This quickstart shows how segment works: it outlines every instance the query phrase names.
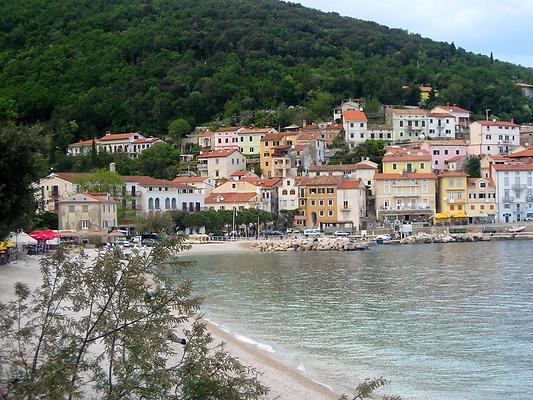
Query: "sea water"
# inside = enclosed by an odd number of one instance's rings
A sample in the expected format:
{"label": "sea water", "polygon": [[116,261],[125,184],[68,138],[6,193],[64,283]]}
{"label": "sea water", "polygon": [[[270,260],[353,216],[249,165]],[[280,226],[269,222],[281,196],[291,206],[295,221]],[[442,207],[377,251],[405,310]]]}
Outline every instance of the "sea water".
{"label": "sea water", "polygon": [[189,272],[197,294],[205,297],[204,310],[206,317],[231,333],[239,340],[255,345],[297,368],[314,379],[346,393],[362,379],[382,376],[393,382],[385,393],[400,395],[406,399],[450,400],[533,399],[533,241],[496,242],[401,246],[376,246],[366,252],[305,252],[224,254],[189,257],[199,264]]}

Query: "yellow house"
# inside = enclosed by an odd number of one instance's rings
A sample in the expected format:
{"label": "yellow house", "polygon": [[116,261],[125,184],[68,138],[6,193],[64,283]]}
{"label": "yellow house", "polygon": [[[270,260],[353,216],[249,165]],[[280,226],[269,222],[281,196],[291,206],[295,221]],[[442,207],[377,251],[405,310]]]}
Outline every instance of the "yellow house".
{"label": "yellow house", "polygon": [[242,154],[248,157],[253,156],[257,156],[260,154],[261,144],[261,139],[268,134],[278,134],[277,130],[273,128],[243,128],[237,132],[239,140],[239,144],[240,150]]}
{"label": "yellow house", "polygon": [[445,222],[451,219],[451,223],[461,223],[467,221],[466,207],[467,197],[467,179],[468,175],[462,171],[446,171],[448,172],[443,172],[439,175],[438,206],[438,213],[435,217],[435,222]]}
{"label": "yellow house", "polygon": [[266,135],[260,139],[260,165],[263,177],[270,178],[274,176],[273,169],[274,171],[274,166],[273,157],[278,156],[281,151],[289,149],[294,144],[296,144],[296,132],[291,132],[287,133],[271,133]]}
{"label": "yellow house", "polygon": [[383,159],[383,173],[391,173],[395,174],[402,173],[432,173],[431,156],[428,152],[422,150],[396,147],[392,148],[389,148]]}
{"label": "yellow house", "polygon": [[494,182],[491,178],[467,178],[467,190],[468,194],[467,198],[466,211],[468,217],[469,223],[488,223],[495,222],[497,213],[496,188]]}
{"label": "yellow house", "polygon": [[92,232],[106,232],[110,229],[117,226],[117,209],[116,202],[112,200],[109,193],[78,193],[59,201],[58,206],[58,224],[60,230],[68,230]]}

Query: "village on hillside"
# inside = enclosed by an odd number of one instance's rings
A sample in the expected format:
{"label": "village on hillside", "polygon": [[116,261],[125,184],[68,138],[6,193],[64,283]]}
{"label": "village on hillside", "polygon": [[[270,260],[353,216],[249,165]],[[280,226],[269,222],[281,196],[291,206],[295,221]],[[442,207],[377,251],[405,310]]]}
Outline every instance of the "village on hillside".
{"label": "village on hillside", "polygon": [[[383,106],[384,124],[375,124],[366,116],[364,99],[344,101],[332,110],[331,121],[279,127],[222,126],[216,129],[198,128],[181,141],[181,161],[188,167],[172,180],[158,179],[147,176],[121,176],[122,186],[113,193],[87,192],[79,181],[81,173],[53,172],[38,182],[37,199],[43,211],[58,213],[58,229],[76,234],[108,232],[118,229],[130,235],[137,233],[133,215],[148,215],[167,211],[198,212],[228,210],[236,215],[250,209],[270,213],[272,224],[262,226],[265,232],[298,231],[315,228],[325,233],[344,232],[351,234],[376,231],[400,231],[408,226],[408,232],[434,225],[515,224],[533,220],[533,128],[495,119],[471,121],[471,112],[456,105],[441,105],[430,110],[414,107]],[[91,151],[126,154],[134,160],[146,149],[164,140],[135,133],[107,133],[100,137],[71,144],[68,149],[69,156],[88,155]],[[239,218],[224,226],[219,235],[258,235],[261,230],[253,215],[244,222]],[[369,141],[380,143],[382,147],[381,159],[366,157],[346,162],[337,158],[341,150],[348,154]],[[187,226],[186,233],[209,233],[199,219]],[[119,208],[129,209],[128,218],[122,217]]]}

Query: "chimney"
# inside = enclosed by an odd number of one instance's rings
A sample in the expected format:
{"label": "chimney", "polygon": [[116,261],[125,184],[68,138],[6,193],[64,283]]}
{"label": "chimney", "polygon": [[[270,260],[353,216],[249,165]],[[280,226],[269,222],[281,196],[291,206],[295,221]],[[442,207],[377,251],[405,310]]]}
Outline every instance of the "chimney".
{"label": "chimney", "polygon": [[109,165],[109,170],[112,172],[116,172],[116,164],[113,162],[112,161]]}
{"label": "chimney", "polygon": [[302,125],[305,129],[306,126],[306,122],[307,123],[306,119],[304,119]]}

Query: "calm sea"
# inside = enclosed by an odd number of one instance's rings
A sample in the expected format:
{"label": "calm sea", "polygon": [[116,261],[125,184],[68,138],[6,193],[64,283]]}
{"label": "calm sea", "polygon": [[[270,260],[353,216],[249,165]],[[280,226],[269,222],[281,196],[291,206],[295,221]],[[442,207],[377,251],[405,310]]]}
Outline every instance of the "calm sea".
{"label": "calm sea", "polygon": [[375,246],[369,252],[346,253],[342,252],[270,253],[190,257],[199,263],[191,272],[196,292],[206,298],[204,310],[208,319],[220,324],[244,341],[252,343],[300,369],[314,379],[346,392],[361,378],[382,376],[392,381],[385,393],[398,394],[407,399],[450,400],[533,399],[533,241],[406,246]]}

